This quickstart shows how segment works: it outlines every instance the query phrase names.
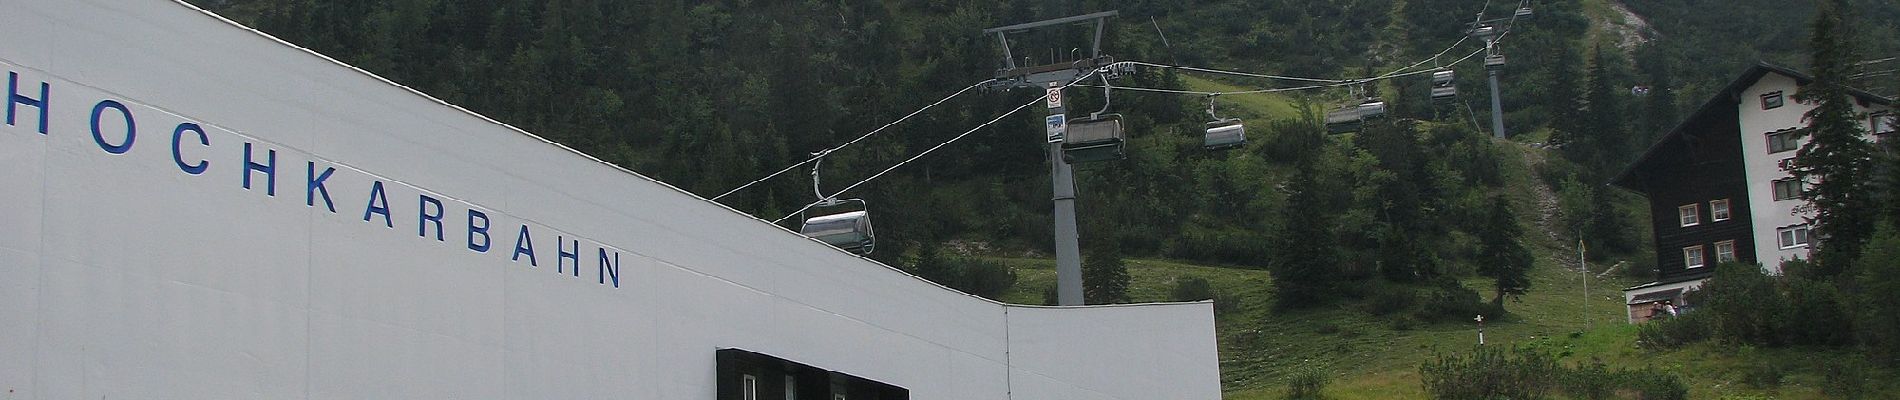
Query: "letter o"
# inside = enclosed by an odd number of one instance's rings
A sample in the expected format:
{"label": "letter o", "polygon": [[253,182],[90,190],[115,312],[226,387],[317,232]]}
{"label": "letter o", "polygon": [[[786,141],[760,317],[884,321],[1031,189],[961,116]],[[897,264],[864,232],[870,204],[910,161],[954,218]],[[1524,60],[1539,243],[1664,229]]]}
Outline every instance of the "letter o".
{"label": "letter o", "polygon": [[[105,151],[112,154],[122,154],[128,152],[136,139],[136,125],[129,109],[116,100],[103,100],[96,104],[91,113],[90,121],[91,133],[97,144]],[[100,125],[100,119],[104,110],[109,108],[116,109],[120,113],[126,125],[125,139],[122,144],[114,145],[107,142],[103,136]]]}

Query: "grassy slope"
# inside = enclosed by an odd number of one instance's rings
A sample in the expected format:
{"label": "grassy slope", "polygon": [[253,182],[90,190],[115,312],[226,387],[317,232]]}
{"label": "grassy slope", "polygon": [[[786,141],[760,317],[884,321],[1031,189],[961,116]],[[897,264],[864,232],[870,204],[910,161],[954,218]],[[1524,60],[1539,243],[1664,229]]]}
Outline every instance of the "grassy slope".
{"label": "grassy slope", "polygon": [[[1395,330],[1390,318],[1374,316],[1351,304],[1326,309],[1280,314],[1270,312],[1270,279],[1264,271],[1194,265],[1163,260],[1129,259],[1132,299],[1137,302],[1166,301],[1175,281],[1189,277],[1207,278],[1221,295],[1234,302],[1217,316],[1224,390],[1228,399],[1272,399],[1281,397],[1284,375],[1305,364],[1324,369],[1335,377],[1326,391],[1334,399],[1424,398],[1416,367],[1437,352],[1463,351],[1476,342],[1475,323],[1446,323]],[[1488,345],[1530,346],[1546,349],[1573,363],[1601,361],[1613,368],[1658,367],[1680,375],[1692,386],[1692,398],[1721,398],[1744,395],[1784,399],[1824,399],[1822,366],[1848,354],[1810,349],[1749,349],[1703,344],[1668,352],[1652,352],[1634,347],[1636,327],[1624,324],[1619,291],[1633,281],[1613,278],[1592,281],[1589,299],[1584,301],[1581,274],[1540,261],[1534,276],[1536,287],[1520,301],[1506,304],[1512,316],[1503,322],[1487,321],[1485,332]],[[1042,291],[1055,283],[1051,259],[1000,259],[1017,272],[1020,281],[1003,299],[1013,303],[1042,304]],[[1777,364],[1790,372],[1779,388],[1754,388],[1743,384],[1745,375],[1754,365]],[[1870,370],[1871,393],[1899,393],[1892,371]],[[1466,284],[1483,288],[1488,282],[1475,278]]]}
{"label": "grassy slope", "polygon": [[[1291,313],[1272,313],[1270,278],[1265,271],[1197,265],[1165,260],[1129,259],[1130,295],[1134,302],[1166,301],[1176,281],[1194,276],[1209,280],[1223,299],[1217,319],[1224,395],[1229,399],[1279,399],[1288,373],[1304,366],[1323,369],[1335,377],[1325,393],[1336,399],[1424,398],[1416,367],[1437,353],[1467,350],[1477,342],[1476,323],[1444,323],[1395,327],[1394,318],[1371,315],[1359,303]],[[1574,250],[1540,229],[1535,211],[1539,200],[1529,164],[1544,158],[1543,151],[1517,143],[1541,141],[1543,132],[1533,132],[1506,143],[1507,196],[1519,205],[1527,232],[1526,242],[1536,255],[1531,293],[1505,305],[1510,314],[1502,322],[1488,315],[1485,334],[1488,345],[1543,347],[1573,363],[1602,361],[1613,368],[1658,367],[1681,376],[1692,386],[1692,398],[1828,399],[1820,390],[1826,380],[1820,372],[1829,361],[1852,355],[1812,349],[1754,349],[1702,344],[1675,351],[1655,352],[1635,348],[1636,327],[1626,324],[1620,289],[1640,282],[1615,275],[1591,278],[1586,299],[1583,274],[1559,263]],[[1299,117],[1299,104],[1286,94],[1247,94],[1220,97],[1222,115],[1254,119],[1290,119]],[[1043,304],[1043,292],[1055,284],[1052,259],[1001,258],[1020,276],[1017,285],[1002,298],[1012,303]],[[1769,363],[1788,371],[1780,387],[1760,388],[1743,384],[1747,372]],[[1871,369],[1867,374],[1871,393],[1900,393],[1893,371]],[[1188,88],[1205,91],[1230,91],[1251,89],[1231,83],[1186,76]],[[1484,293],[1490,285],[1488,279],[1470,278],[1465,284]]]}

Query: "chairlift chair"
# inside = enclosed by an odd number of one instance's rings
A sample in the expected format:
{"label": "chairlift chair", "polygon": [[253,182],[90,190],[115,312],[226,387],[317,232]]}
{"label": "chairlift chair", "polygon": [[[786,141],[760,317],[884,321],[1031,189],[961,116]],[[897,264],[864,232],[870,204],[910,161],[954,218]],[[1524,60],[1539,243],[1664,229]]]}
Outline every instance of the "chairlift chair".
{"label": "chairlift chair", "polygon": [[806,218],[800,228],[800,233],[849,252],[861,255],[870,255],[874,249],[875,236],[868,211],[868,205],[863,199],[847,199],[839,200],[831,199],[819,203],[814,208],[826,208],[841,207],[855,202],[860,207],[856,210],[820,215]]}
{"label": "chairlift chair", "polygon": [[1490,54],[1485,57],[1484,61],[1484,65],[1487,70],[1502,70],[1506,64],[1506,57],[1502,54]]}
{"label": "chairlift chair", "polygon": [[1104,161],[1118,160],[1124,158],[1125,135],[1120,114],[1100,114],[1083,119],[1072,120],[1067,123],[1067,132],[1061,146],[1063,161],[1071,164]]}
{"label": "chairlift chair", "polygon": [[1528,19],[1533,18],[1535,14],[1530,6],[1526,5],[1519,8],[1515,10],[1514,14],[1514,18],[1523,19]]}
{"label": "chairlift chair", "polygon": [[1203,139],[1203,148],[1210,151],[1226,150],[1243,147],[1246,142],[1244,122],[1237,118],[1227,118],[1208,123]]}
{"label": "chairlift chair", "polygon": [[1455,99],[1457,95],[1457,91],[1454,72],[1450,70],[1442,70],[1433,72],[1432,77],[1432,87],[1430,93],[1431,98],[1435,101],[1443,102]]}
{"label": "chairlift chair", "polygon": [[1367,98],[1358,105],[1346,107],[1328,113],[1325,120],[1328,132],[1335,134],[1354,132],[1360,130],[1365,120],[1381,118],[1385,115],[1386,103],[1375,98]]}
{"label": "chairlift chair", "polygon": [[1206,124],[1206,128],[1203,138],[1203,149],[1211,151],[1225,150],[1243,147],[1246,143],[1245,128],[1242,120],[1235,118],[1221,118],[1215,113],[1214,96],[1210,94],[1208,98],[1209,104],[1208,113],[1212,121]]}
{"label": "chairlift chair", "polygon": [[1499,31],[1495,26],[1490,25],[1480,25],[1470,30],[1469,35],[1476,38],[1483,39],[1497,35]]}

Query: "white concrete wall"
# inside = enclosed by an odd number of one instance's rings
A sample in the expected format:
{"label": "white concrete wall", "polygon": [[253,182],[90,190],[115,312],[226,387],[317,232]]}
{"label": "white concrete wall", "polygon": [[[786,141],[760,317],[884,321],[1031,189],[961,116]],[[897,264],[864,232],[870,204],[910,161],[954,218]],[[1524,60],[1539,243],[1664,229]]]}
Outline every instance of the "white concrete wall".
{"label": "white concrete wall", "polygon": [[[1793,176],[1777,166],[1782,159],[1795,157],[1796,151],[1768,154],[1766,134],[1783,129],[1807,127],[1803,115],[1815,107],[1793,99],[1799,88],[1794,78],[1776,73],[1769,73],[1741,93],[1738,109],[1750,209],[1753,224],[1756,258],[1769,273],[1780,274],[1782,261],[1798,258],[1807,258],[1809,250],[1807,246],[1781,249],[1778,242],[1778,228],[1803,224],[1812,213],[1797,214],[1797,208],[1806,202],[1796,199],[1774,201],[1772,181]],[[1768,110],[1761,109],[1761,95],[1777,91],[1783,92],[1784,106]],[[1863,113],[1891,109],[1876,104],[1873,108],[1856,106],[1856,112]],[[1866,128],[1871,132],[1873,122],[1868,119]]]}
{"label": "white concrete wall", "polygon": [[[153,0],[0,1],[0,67],[18,74],[19,94],[39,100],[38,84],[47,83],[47,134],[38,133],[38,107],[16,103],[14,122],[0,128],[0,322],[0,398],[600,398],[711,399],[715,349],[743,348],[904,387],[917,399],[1211,399],[1219,397],[1218,364],[1210,303],[1088,308],[1013,307],[957,293],[816,242],[233,24],[182,3]],[[487,215],[487,251],[471,250],[469,211]],[[135,125],[129,147],[122,112],[100,107],[97,141],[90,125],[97,104],[121,103]],[[535,262],[513,256],[521,227],[530,230]],[[276,152],[273,174],[245,169],[245,144],[256,163]],[[607,282],[598,254],[618,255],[618,287]],[[327,203],[307,182],[330,167]],[[442,239],[420,217],[441,211]],[[173,134],[183,122],[200,125],[206,144],[192,131]],[[364,212],[385,199],[390,219]],[[555,253],[578,247],[578,267]],[[201,175],[180,167],[206,163]]]}

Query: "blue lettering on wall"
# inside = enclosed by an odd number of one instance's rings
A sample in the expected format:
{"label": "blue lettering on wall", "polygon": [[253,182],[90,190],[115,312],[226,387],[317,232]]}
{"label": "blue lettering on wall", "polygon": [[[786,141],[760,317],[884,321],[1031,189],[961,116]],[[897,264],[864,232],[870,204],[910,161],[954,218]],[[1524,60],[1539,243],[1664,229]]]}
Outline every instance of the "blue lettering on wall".
{"label": "blue lettering on wall", "polygon": [[18,72],[9,71],[8,78],[9,96],[6,115],[6,123],[10,126],[16,125],[16,107],[20,105],[32,106],[39,110],[38,127],[38,133],[48,134],[48,111],[50,96],[50,85],[44,81],[40,83],[40,93],[37,99],[20,94],[18,86]]}
{"label": "blue lettering on wall", "polygon": [[253,161],[252,143],[246,142],[243,146],[243,162],[245,166],[243,173],[243,187],[248,190],[252,188],[252,172],[262,172],[266,177],[267,196],[274,196],[275,181],[274,177],[275,153],[274,149],[268,149],[268,164],[259,164]]}
{"label": "blue lettering on wall", "polygon": [[[445,219],[451,205],[466,205],[466,248],[476,253],[489,253],[493,246],[492,227],[510,225],[505,213],[494,217],[471,204],[438,194],[417,194],[417,236],[427,238],[432,235],[439,242],[445,242]],[[128,106],[120,100],[103,99],[96,102],[89,115],[90,134],[96,145],[109,154],[128,154],[138,139],[137,120]],[[189,175],[204,175],[212,163],[203,153],[185,154],[195,135],[195,144],[213,153],[210,137],[204,126],[194,122],[181,122],[174,126],[171,138],[170,155],[175,167]],[[255,176],[263,175],[266,196],[275,197],[276,151],[269,142],[259,140],[242,142],[241,172],[243,190],[253,190]],[[8,93],[0,93],[5,102],[7,126],[17,126],[21,106],[38,108],[38,133],[46,135],[49,129],[50,101],[50,84],[42,81],[37,96],[21,93],[19,72],[8,71]],[[311,157],[306,164],[306,207],[315,207],[319,197],[329,212],[336,214],[337,208],[326,183],[340,168],[350,168],[347,164]],[[362,218],[363,222],[373,222],[374,217],[381,216],[386,228],[394,229],[393,215],[384,181],[373,180]],[[581,237],[569,238],[557,231],[557,273],[580,278]],[[597,284],[620,288],[621,252],[597,244]],[[525,255],[531,268],[539,269],[531,229],[524,218],[516,218],[520,223],[510,260],[518,264]],[[315,167],[317,160],[332,164],[319,171]],[[124,122],[122,137],[118,131],[117,121]],[[262,155],[257,150],[257,143],[264,143]],[[116,110],[118,120],[105,114]]]}
{"label": "blue lettering on wall", "polygon": [[564,246],[567,241],[564,237],[557,235],[557,273],[563,273],[562,266],[566,264],[570,259],[574,266],[572,274],[578,278],[578,258],[579,242],[577,239],[573,241],[573,249],[571,252]]}
{"label": "blue lettering on wall", "polygon": [[533,245],[528,226],[524,224],[520,228],[514,253],[510,260],[518,262],[521,255],[527,255],[530,261],[530,266],[538,266],[534,253]]}
{"label": "blue lettering on wall", "polygon": [[[468,212],[468,225],[467,245],[470,250],[483,253],[487,252],[490,248],[490,237],[488,233],[490,222],[486,214],[471,208]],[[481,238],[480,244],[477,244],[476,239],[478,234]],[[480,224],[475,224],[479,218]]]}
{"label": "blue lettering on wall", "polygon": [[[115,154],[123,154],[129,151],[136,138],[136,124],[128,108],[118,101],[108,99],[98,102],[92,110],[90,118],[90,130],[96,144],[108,153]],[[101,129],[100,119],[104,110],[109,108],[117,110],[125,123],[125,137],[122,144],[114,145],[107,142]]]}
{"label": "blue lettering on wall", "polygon": [[327,210],[336,214],[336,210],[325,183],[335,171],[335,167],[328,167],[320,174],[316,173],[314,167],[314,162],[307,162],[306,206],[314,207],[315,197],[320,194],[326,205]]}
{"label": "blue lettering on wall", "polygon": [[385,220],[386,227],[393,228],[393,224],[387,204],[387,200],[382,181],[374,181],[371,190],[367,206],[363,215],[363,221],[370,221],[372,214],[380,214]]}
{"label": "blue lettering on wall", "polygon": [[606,284],[610,277],[613,287],[617,288],[621,285],[618,278],[619,264],[619,251],[613,252],[610,260],[606,249],[602,248],[598,250],[599,258],[598,271],[600,284]]}
{"label": "blue lettering on wall", "polygon": [[189,131],[195,133],[199,139],[200,144],[209,147],[209,138],[198,124],[188,122],[180,124],[175,128],[171,144],[172,156],[175,163],[182,171],[192,175],[203,174],[208,167],[209,160],[200,159],[194,164],[186,164],[181,152],[182,135]]}
{"label": "blue lettering on wall", "polygon": [[[435,229],[435,238],[439,241],[444,241],[442,230],[443,205],[440,201],[425,194],[419,195],[418,236],[427,237],[426,228],[432,221]],[[433,212],[429,211],[433,205]]]}

